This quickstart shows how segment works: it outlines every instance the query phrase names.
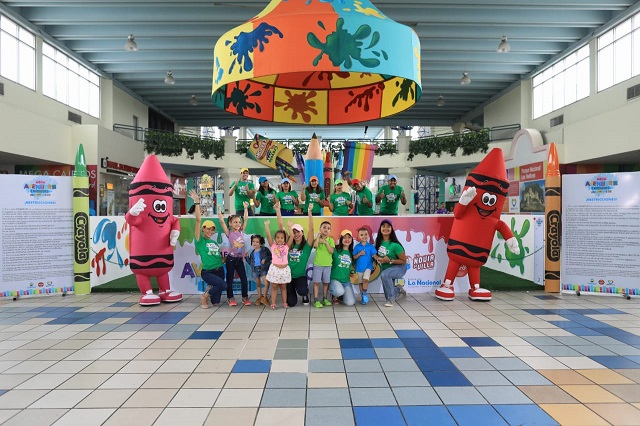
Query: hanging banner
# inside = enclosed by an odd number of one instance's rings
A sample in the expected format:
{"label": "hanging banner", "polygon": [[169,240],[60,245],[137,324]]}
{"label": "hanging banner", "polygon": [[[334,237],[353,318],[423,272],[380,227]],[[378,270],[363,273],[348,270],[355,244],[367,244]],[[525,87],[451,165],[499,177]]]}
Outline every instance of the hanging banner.
{"label": "hanging banner", "polygon": [[297,166],[293,166],[294,162],[294,156],[293,151],[280,143],[257,135],[249,145],[245,156],[268,167],[279,171],[280,175],[290,179],[296,183],[298,170]]}
{"label": "hanging banner", "polygon": [[562,242],[561,287],[564,292],[585,292],[599,294],[625,294],[635,296],[640,295],[640,204],[638,190],[640,183],[640,171],[631,173],[599,173],[562,176]]}
{"label": "hanging banner", "polygon": [[72,181],[70,176],[14,175],[0,175],[0,185],[3,189],[3,195],[0,199],[0,222],[2,235],[0,239],[0,297],[12,297],[73,291],[74,278]]}

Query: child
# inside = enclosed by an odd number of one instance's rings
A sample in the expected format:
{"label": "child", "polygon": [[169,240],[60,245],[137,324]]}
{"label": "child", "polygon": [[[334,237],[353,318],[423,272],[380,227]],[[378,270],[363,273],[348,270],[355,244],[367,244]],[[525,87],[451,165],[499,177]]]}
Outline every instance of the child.
{"label": "child", "polygon": [[207,290],[201,296],[201,306],[204,310],[209,308],[209,298],[215,308],[220,302],[222,292],[226,286],[224,278],[223,262],[220,247],[212,238],[216,228],[212,220],[206,220],[202,223],[199,197],[196,191],[192,189],[189,195],[194,200],[196,222],[194,239],[196,251],[200,255],[202,263],[201,276],[202,280],[207,284]]}
{"label": "child", "polygon": [[[330,281],[331,269],[333,258],[332,258],[335,246],[333,238],[329,236],[331,225],[328,221],[321,222],[320,231],[315,238],[314,247],[316,250],[313,269],[314,303],[314,307],[321,308],[324,306],[331,306],[331,302],[327,301],[327,293]],[[323,283],[323,297],[322,302],[318,296],[320,283]]]}
{"label": "child", "polygon": [[[268,306],[267,296],[269,291],[269,283],[266,279],[267,272],[271,264],[272,258],[271,252],[268,248],[264,246],[266,240],[260,235],[251,235],[251,242],[253,249],[247,255],[247,261],[251,268],[252,277],[256,284],[258,297],[254,304],[258,306],[261,304]],[[263,296],[262,289],[263,284],[265,288]]]}
{"label": "child", "polygon": [[355,271],[357,275],[357,281],[359,285],[361,294],[361,304],[364,305],[368,304],[369,298],[367,292],[370,276],[374,268],[373,261],[373,257],[377,252],[375,246],[369,242],[369,233],[367,228],[363,227],[358,230],[358,238],[359,242],[353,247],[353,258],[355,261]]}
{"label": "child", "polygon": [[244,262],[245,252],[245,235],[243,231],[249,215],[248,211],[249,203],[244,201],[244,221],[237,215],[231,215],[228,220],[231,231],[225,223],[222,213],[222,207],[219,208],[218,213],[219,219],[223,230],[229,241],[229,252],[226,259],[226,269],[227,297],[229,306],[238,306],[234,299],[233,286],[233,281],[236,271],[241,281],[242,302],[244,306],[251,306],[248,294],[248,284]]}
{"label": "child", "polygon": [[353,239],[350,230],[346,229],[341,232],[339,241],[333,253],[333,263],[331,273],[330,290],[334,297],[343,297],[342,302],[349,307],[355,305],[355,295],[350,280],[351,269],[353,261],[352,257]]}
{"label": "child", "polygon": [[264,223],[267,240],[271,248],[272,258],[272,262],[268,272],[266,278],[271,284],[271,309],[275,311],[278,288],[279,288],[283,302],[283,307],[288,309],[287,298],[286,284],[291,281],[291,271],[288,264],[288,254],[289,248],[286,243],[287,238],[286,233],[283,229],[278,229],[275,234],[275,241],[272,237],[269,227],[270,221],[266,220]]}

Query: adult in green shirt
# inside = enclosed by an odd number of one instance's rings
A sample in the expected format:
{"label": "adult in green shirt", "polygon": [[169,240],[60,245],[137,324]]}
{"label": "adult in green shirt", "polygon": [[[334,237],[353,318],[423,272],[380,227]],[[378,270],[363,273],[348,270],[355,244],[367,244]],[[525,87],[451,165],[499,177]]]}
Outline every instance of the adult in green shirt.
{"label": "adult in green shirt", "polygon": [[398,215],[398,202],[402,202],[403,205],[406,205],[407,201],[403,188],[397,184],[397,179],[396,175],[389,175],[388,184],[381,187],[376,196],[376,202],[380,204],[380,215]]}
{"label": "adult in green shirt", "polygon": [[260,207],[260,216],[275,216],[275,212],[274,205],[276,198],[277,192],[270,185],[267,178],[263,176],[259,178],[259,188],[255,195],[254,204],[256,207]]}
{"label": "adult in green shirt", "polygon": [[325,197],[324,189],[320,187],[318,177],[312,176],[309,181],[309,185],[308,187],[303,183],[303,190],[300,195],[300,200],[303,202],[307,201],[314,204],[312,215],[317,216],[321,214],[324,203]]}
{"label": "adult in green shirt", "polygon": [[282,216],[293,216],[295,213],[295,208],[299,203],[298,196],[297,192],[291,189],[291,182],[288,178],[284,178],[281,182],[281,191],[277,193],[277,198],[279,202]]}
{"label": "adult in green shirt", "polygon": [[[244,214],[244,201],[250,204],[250,200],[254,198],[255,192],[254,184],[248,180],[249,174],[249,169],[245,167],[240,169],[240,177],[238,181],[234,181],[231,185],[228,192],[228,196],[235,195],[234,200],[235,214],[242,217]],[[253,217],[253,212],[251,208],[249,208],[249,215]]]}
{"label": "adult in green shirt", "polygon": [[335,192],[330,196],[329,201],[329,208],[334,216],[349,216],[349,211],[352,205],[351,194],[343,192],[343,182],[340,178],[334,182],[335,188]]}
{"label": "adult in green shirt", "polygon": [[373,257],[380,265],[381,271],[380,275],[386,300],[385,307],[393,307],[398,295],[407,295],[404,286],[395,286],[395,280],[404,276],[407,270],[405,250],[396,235],[391,220],[387,219],[383,219],[378,230],[376,238],[375,245],[377,252]]}
{"label": "adult in green shirt", "polygon": [[209,298],[215,307],[220,303],[222,293],[226,288],[226,283],[220,246],[212,239],[216,227],[213,221],[209,220],[202,222],[199,197],[196,191],[192,189],[189,195],[194,200],[196,222],[194,239],[195,241],[195,248],[201,259],[202,264],[201,275],[202,280],[207,284],[208,288],[201,296],[201,307],[205,309],[209,308]]}
{"label": "adult in green shirt", "polygon": [[353,306],[355,303],[355,296],[350,279],[353,261],[353,238],[350,230],[346,229],[341,232],[339,241],[333,253],[333,261],[330,279],[330,290],[335,299],[342,297],[342,303],[348,306]]}
{"label": "adult in green shirt", "polygon": [[374,214],[373,203],[374,198],[370,189],[367,187],[365,182],[362,182],[358,179],[351,179],[349,171],[345,171],[344,174],[347,184],[355,190],[356,202],[356,215],[361,216],[370,216]]}
{"label": "adult in green shirt", "polygon": [[[288,239],[287,243],[289,246],[288,261],[291,272],[291,282],[286,284],[287,298],[287,303],[290,308],[295,306],[298,301],[298,296],[301,296],[303,305],[309,305],[309,288],[306,269],[312,249],[312,242],[306,240],[303,227],[299,224],[294,224],[290,220],[288,224],[288,228],[285,228],[281,213],[278,205],[276,203],[276,214],[278,218],[278,223],[279,229],[289,229]],[[313,205],[311,204],[312,209],[308,209],[308,235],[314,236],[313,218],[312,213]]]}

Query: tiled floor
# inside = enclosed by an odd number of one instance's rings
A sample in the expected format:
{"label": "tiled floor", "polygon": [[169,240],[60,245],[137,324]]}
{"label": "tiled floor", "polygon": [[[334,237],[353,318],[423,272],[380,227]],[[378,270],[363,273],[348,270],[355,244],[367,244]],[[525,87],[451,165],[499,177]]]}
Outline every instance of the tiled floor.
{"label": "tiled floor", "polygon": [[4,425],[137,425],[366,425],[640,425],[640,306],[637,299],[566,295],[555,297],[539,293],[496,293],[491,303],[473,302],[461,297],[452,302],[441,302],[428,295],[410,295],[391,308],[383,308],[381,296],[367,306],[316,308],[302,306],[274,311],[257,306],[202,310],[197,297],[191,297],[178,304],[141,308],[135,294],[96,294],[88,296],[47,297],[0,301],[0,422]]}

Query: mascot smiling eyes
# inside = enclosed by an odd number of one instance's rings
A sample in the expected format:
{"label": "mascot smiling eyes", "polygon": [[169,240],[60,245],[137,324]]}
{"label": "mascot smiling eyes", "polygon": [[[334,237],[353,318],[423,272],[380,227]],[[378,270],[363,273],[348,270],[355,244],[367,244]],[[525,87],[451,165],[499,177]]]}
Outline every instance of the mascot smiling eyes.
{"label": "mascot smiling eyes", "polygon": [[506,174],[506,169],[501,148],[494,148],[468,176],[459,201],[454,210],[454,219],[447,247],[449,262],[444,281],[440,288],[436,289],[435,296],[442,300],[453,300],[455,296],[453,282],[461,267],[466,267],[470,283],[469,298],[473,300],[482,300],[487,301],[491,299],[491,292],[480,287],[480,267],[486,263],[496,230],[502,235],[511,251],[516,255],[520,253],[518,242],[509,228],[500,218],[504,203],[508,194],[509,183]]}

